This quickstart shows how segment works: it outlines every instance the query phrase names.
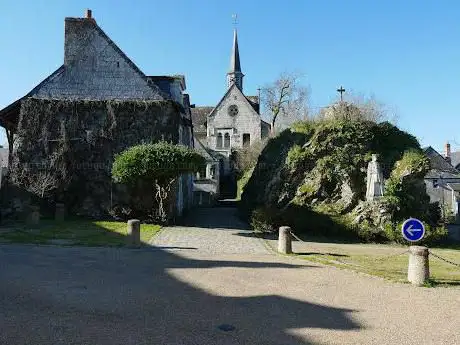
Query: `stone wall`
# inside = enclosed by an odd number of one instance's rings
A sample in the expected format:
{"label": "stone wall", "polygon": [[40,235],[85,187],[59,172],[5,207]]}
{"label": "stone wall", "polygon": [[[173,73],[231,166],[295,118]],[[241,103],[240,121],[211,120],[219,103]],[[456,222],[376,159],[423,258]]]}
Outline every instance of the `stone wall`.
{"label": "stone wall", "polygon": [[[60,182],[58,188],[50,193],[49,198],[66,203],[74,214],[97,217],[107,215],[114,209],[129,211],[129,207],[151,203],[151,188],[139,185],[139,191],[145,192],[145,197],[137,200],[131,200],[125,188],[112,183],[110,173],[114,156],[129,147],[137,144],[158,141],[162,139],[175,143],[179,142],[179,127],[181,123],[181,109],[174,101],[66,101],[29,98],[22,103],[12,166],[12,174],[15,184],[29,190],[44,172],[51,174]],[[51,167],[51,157],[57,158]]]}

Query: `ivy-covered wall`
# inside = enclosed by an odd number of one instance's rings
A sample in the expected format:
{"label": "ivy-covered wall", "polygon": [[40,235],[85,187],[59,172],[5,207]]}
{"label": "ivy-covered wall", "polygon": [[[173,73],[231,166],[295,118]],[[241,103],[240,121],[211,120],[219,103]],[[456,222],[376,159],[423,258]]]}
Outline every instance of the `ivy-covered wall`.
{"label": "ivy-covered wall", "polygon": [[71,213],[95,217],[99,217],[110,214],[114,210],[128,215],[131,208],[141,202],[151,202],[151,190],[145,189],[146,197],[132,201],[122,186],[117,186],[112,182],[110,173],[114,155],[133,145],[164,140],[178,144],[181,121],[181,108],[172,101],[82,101],[50,100],[30,98],[22,102],[20,115],[15,142],[11,174],[13,183],[32,192],[39,197],[65,203]]}

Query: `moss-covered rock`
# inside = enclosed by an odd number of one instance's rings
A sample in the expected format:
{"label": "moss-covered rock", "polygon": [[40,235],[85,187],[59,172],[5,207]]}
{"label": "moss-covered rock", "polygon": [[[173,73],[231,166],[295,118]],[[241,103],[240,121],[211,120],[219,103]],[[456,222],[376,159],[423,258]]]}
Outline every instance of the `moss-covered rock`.
{"label": "moss-covered rock", "polygon": [[[430,165],[423,155],[418,142],[415,137],[386,122],[378,124],[370,121],[322,121],[297,123],[268,142],[242,194],[241,203],[242,212],[248,217],[256,209],[258,217],[262,213],[261,209],[276,210],[275,222],[291,225],[298,231],[345,233],[353,232],[363,238],[370,240],[388,239],[385,229],[395,226],[408,215],[417,216],[431,224],[437,220],[429,214],[430,205],[422,179]],[[386,197],[378,202],[372,203],[365,202],[367,165],[373,153],[378,155],[384,177],[388,182]]]}

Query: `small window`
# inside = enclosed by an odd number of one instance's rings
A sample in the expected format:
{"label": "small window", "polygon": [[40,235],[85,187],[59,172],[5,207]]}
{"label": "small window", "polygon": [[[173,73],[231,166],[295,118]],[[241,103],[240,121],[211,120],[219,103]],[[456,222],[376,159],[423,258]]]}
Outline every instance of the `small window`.
{"label": "small window", "polygon": [[205,179],[206,177],[206,165],[204,165],[200,167],[198,173],[198,178],[201,179]]}
{"label": "small window", "polygon": [[438,188],[439,184],[438,185],[438,180],[436,179],[434,179],[432,180],[433,188]]}
{"label": "small window", "polygon": [[217,140],[216,147],[218,148],[222,148],[223,142],[223,137],[222,133],[219,133],[217,136]]}
{"label": "small window", "polygon": [[229,133],[225,133],[224,140],[224,148],[230,148],[230,135]]}
{"label": "small window", "polygon": [[210,177],[211,179],[215,179],[216,167],[214,164],[212,166],[211,164],[210,173]]}
{"label": "small window", "polygon": [[246,133],[244,134],[243,135],[243,147],[249,147],[250,145],[250,134]]}
{"label": "small window", "polygon": [[120,64],[117,60],[117,68],[121,67],[120,66]]}

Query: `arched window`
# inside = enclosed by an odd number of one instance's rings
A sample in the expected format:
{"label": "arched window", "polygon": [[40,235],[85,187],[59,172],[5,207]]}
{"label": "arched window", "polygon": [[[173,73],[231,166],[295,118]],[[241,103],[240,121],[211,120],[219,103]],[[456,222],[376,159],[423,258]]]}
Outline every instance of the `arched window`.
{"label": "arched window", "polygon": [[222,133],[219,133],[217,136],[217,143],[216,147],[218,148],[222,148],[223,142],[223,138]]}
{"label": "arched window", "polygon": [[224,148],[229,148],[230,146],[230,137],[229,133],[225,133],[224,140]]}

